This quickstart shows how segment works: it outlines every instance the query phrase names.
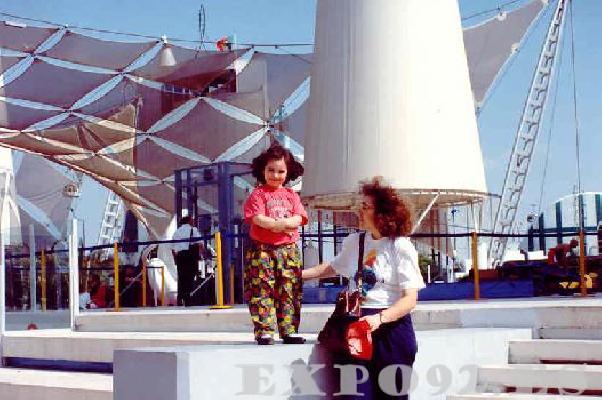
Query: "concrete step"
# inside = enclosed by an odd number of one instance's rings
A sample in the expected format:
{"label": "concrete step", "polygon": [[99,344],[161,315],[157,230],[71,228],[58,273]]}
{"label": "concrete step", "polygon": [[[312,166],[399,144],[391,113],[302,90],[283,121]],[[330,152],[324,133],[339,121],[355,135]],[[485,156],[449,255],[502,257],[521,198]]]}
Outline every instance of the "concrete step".
{"label": "concrete step", "polygon": [[14,400],[113,400],[113,376],[109,374],[81,373],[18,369],[0,368],[0,398]]}
{"label": "concrete step", "polygon": [[550,327],[546,328],[541,328],[537,331],[539,332],[537,336],[543,339],[565,339],[588,340],[602,340],[602,331],[599,327],[589,328],[563,328],[561,327],[557,328],[553,328]]}
{"label": "concrete step", "polygon": [[514,364],[534,364],[544,362],[556,362],[576,364],[602,364],[602,341],[592,340],[579,340],[561,339],[547,340],[541,339],[539,340],[514,340],[509,343],[509,363]]}
{"label": "concrete step", "polygon": [[509,393],[481,393],[477,394],[449,395],[445,398],[448,400],[487,400],[496,399],[519,400],[602,400],[602,397],[596,396],[589,396],[585,397],[581,396],[565,395],[531,394]]}
{"label": "concrete step", "polygon": [[[526,299],[492,300],[443,302],[435,301],[420,302],[411,316],[416,330],[448,329],[457,328],[532,328],[537,335],[541,329],[549,328],[574,329],[588,329],[602,331],[602,299],[593,298],[579,299]],[[82,331],[197,332],[244,332],[252,329],[247,307],[243,305],[237,305],[230,309],[214,310],[204,307],[192,307],[188,308],[166,307],[139,309],[125,309],[120,312],[102,310],[86,311],[76,317],[76,330]],[[312,305],[303,305],[300,332],[305,333],[318,333],[333,310],[333,305]]]}
{"label": "concrete step", "polygon": [[561,390],[566,389],[572,389],[580,391],[602,391],[602,365],[572,365],[550,364],[511,364],[505,365],[481,366],[478,370],[477,386],[484,392],[497,392],[504,391],[503,388],[544,388]]}
{"label": "concrete step", "polygon": [[[112,363],[114,350],[119,349],[148,347],[161,347],[214,344],[254,344],[254,338],[252,332],[175,332],[73,332],[67,329],[59,329],[55,330],[36,330],[7,332],[4,337],[2,347],[3,357],[45,360],[58,360],[78,362],[91,362]],[[310,341],[315,340],[317,335],[308,334],[304,336]]]}
{"label": "concrete step", "polygon": [[[105,311],[87,311],[80,314],[76,317],[76,330],[90,332],[101,332],[105,331],[116,332],[134,331],[141,332],[252,332],[253,327],[247,306],[238,305],[229,309],[211,309],[207,307],[164,307],[144,309],[125,309],[119,312]],[[305,305],[303,309],[300,329],[301,333],[316,333],[322,328],[334,309],[333,305]]]}

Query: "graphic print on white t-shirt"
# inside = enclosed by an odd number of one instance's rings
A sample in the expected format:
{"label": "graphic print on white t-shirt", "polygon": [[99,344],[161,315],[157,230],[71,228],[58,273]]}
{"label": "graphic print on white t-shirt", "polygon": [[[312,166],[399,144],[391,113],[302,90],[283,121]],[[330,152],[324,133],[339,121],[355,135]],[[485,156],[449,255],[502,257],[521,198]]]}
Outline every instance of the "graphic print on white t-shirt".
{"label": "graphic print on white t-shirt", "polygon": [[[365,298],[362,307],[373,308],[389,307],[402,295],[404,289],[420,289],[425,286],[418,266],[418,255],[413,245],[408,238],[404,237],[394,239],[384,238],[376,241],[371,235],[367,233],[365,240],[363,275],[363,290]],[[359,247],[359,234],[353,234],[345,238],[341,251],[331,264],[338,273],[353,278],[351,282],[357,284],[357,262]]]}
{"label": "graphic print on white t-shirt", "polygon": [[[362,273],[362,296],[366,297],[368,291],[373,289],[377,281],[376,272],[374,266],[376,261],[377,255],[376,249],[371,249],[364,258],[363,262]],[[354,280],[357,286],[359,286],[359,270],[355,273]]]}

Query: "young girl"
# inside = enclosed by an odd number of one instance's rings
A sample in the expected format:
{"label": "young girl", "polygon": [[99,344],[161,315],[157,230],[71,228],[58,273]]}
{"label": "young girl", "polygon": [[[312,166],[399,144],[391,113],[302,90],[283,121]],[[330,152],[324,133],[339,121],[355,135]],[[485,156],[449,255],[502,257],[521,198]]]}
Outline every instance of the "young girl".
{"label": "young girl", "polygon": [[296,335],[299,326],[302,290],[300,252],[296,243],[299,239],[298,227],[307,223],[307,215],[296,192],[283,185],[303,175],[303,167],[297,162],[289,151],[275,143],[252,161],[252,173],[259,185],[252,192],[244,204],[244,220],[251,225],[250,234],[252,245],[247,253],[244,278],[245,288],[244,298],[248,303],[257,343],[261,345],[269,345],[274,343],[275,322],[277,322],[279,334],[285,344],[301,344],[306,340]]}

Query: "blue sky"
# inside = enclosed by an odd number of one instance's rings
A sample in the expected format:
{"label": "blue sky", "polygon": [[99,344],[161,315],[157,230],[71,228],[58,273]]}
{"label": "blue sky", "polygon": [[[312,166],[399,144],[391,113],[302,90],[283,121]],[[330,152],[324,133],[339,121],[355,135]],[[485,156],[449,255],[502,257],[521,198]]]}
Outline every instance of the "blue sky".
{"label": "blue sky", "polygon": [[[210,0],[200,1],[180,0],[176,2],[153,0],[3,0],[0,4],[0,11],[67,24],[159,36],[199,39],[197,12],[202,3],[207,15],[205,39],[212,40],[235,33],[239,42],[313,42],[315,10],[315,0]],[[602,90],[602,80],[597,72],[602,70],[602,45],[599,40],[602,36],[602,0],[577,0],[574,5],[575,56],[578,111],[581,139],[582,188],[586,191],[602,191],[598,170],[598,161],[602,140],[599,130],[602,125],[602,106],[598,99]],[[519,53],[512,67],[498,86],[478,120],[489,191],[499,193],[525,97],[546,26],[542,25],[533,33],[525,48]],[[523,213],[538,208],[545,158],[549,156],[549,162],[542,208],[559,197],[572,192],[576,182],[575,151],[575,135],[572,94],[572,77],[569,47],[565,46],[551,140],[548,147],[550,122],[546,122],[541,132],[523,203]],[[461,11],[464,16],[496,7],[505,1],[481,0],[460,0]],[[99,207],[88,201],[82,201],[87,207],[77,212],[90,214]],[[441,167],[460,155],[451,154],[440,162]],[[565,44],[569,43],[571,35],[566,35]]]}

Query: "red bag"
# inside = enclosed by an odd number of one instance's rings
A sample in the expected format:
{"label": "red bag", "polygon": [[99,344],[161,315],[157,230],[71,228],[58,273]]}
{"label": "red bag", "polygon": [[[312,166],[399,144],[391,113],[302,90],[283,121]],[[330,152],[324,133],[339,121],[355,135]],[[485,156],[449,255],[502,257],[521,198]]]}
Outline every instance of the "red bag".
{"label": "red bag", "polygon": [[362,283],[361,275],[363,266],[364,243],[365,233],[361,232],[359,240],[358,265],[359,277],[358,290],[352,291],[343,291],[339,293],[336,303],[335,310],[321,331],[318,336],[318,342],[323,345],[331,352],[337,354],[341,354],[364,360],[369,360],[372,355],[372,341],[369,324],[364,321],[358,321],[360,314]]}
{"label": "red bag", "polygon": [[345,335],[349,353],[352,357],[363,360],[371,360],[373,351],[371,329],[369,323],[366,321],[357,321],[348,325]]}

